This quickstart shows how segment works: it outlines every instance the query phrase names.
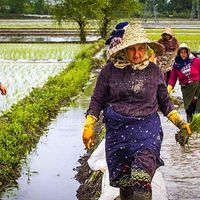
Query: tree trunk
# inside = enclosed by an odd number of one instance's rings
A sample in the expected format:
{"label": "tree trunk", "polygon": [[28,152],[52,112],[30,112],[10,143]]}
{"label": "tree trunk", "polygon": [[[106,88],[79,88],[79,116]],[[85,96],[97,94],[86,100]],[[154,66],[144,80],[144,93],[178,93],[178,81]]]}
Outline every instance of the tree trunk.
{"label": "tree trunk", "polygon": [[108,17],[106,15],[103,19],[100,31],[101,37],[104,39],[106,39],[108,34],[108,28],[110,21]]}
{"label": "tree trunk", "polygon": [[86,33],[85,28],[86,24],[85,21],[78,21],[78,22],[80,29],[80,41],[81,43],[85,43],[86,41]]}

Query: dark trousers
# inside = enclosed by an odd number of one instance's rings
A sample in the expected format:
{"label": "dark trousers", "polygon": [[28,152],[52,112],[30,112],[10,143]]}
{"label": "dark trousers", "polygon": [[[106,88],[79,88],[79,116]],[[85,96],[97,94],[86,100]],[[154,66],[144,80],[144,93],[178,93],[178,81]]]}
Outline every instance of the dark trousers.
{"label": "dark trousers", "polygon": [[148,191],[143,191],[145,190],[134,187],[128,187],[126,188],[120,188],[120,200],[151,200],[152,198],[152,190]]}
{"label": "dark trousers", "polygon": [[196,109],[196,107],[197,101],[192,101],[192,103],[191,103],[186,111],[187,117],[187,121],[190,122],[191,122],[193,114],[195,113]]}
{"label": "dark trousers", "polygon": [[164,73],[164,76],[166,83],[167,86],[169,81],[171,71],[167,71],[169,72]]}

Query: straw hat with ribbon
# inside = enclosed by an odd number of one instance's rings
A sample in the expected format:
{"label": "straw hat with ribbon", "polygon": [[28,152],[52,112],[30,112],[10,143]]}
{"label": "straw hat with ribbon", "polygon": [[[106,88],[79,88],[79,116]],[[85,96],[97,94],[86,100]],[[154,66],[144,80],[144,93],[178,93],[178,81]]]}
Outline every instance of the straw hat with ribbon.
{"label": "straw hat with ribbon", "polygon": [[151,41],[147,38],[147,34],[145,32],[144,28],[142,28],[142,26],[138,24],[130,24],[127,22],[121,22],[114,28],[116,28],[111,34],[109,38],[106,42],[107,45],[109,45],[107,53],[108,59],[109,59],[114,56],[119,52],[124,49],[125,49],[130,46],[137,44],[147,44],[150,48],[154,50],[154,52],[158,55],[162,55],[162,54],[164,51],[164,47],[163,45],[156,42]]}

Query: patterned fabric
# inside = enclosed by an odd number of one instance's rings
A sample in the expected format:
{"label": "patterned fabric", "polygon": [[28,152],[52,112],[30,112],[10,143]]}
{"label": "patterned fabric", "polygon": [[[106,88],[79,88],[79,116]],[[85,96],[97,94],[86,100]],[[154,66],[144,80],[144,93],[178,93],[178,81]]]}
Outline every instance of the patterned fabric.
{"label": "patterned fabric", "polygon": [[131,171],[131,173],[129,174],[125,174],[125,173],[118,177],[119,180],[116,180],[112,182],[112,185],[115,185],[117,187],[123,188],[136,186],[141,188],[146,191],[152,190],[151,189],[151,183],[152,177],[145,171],[136,166],[135,166],[130,169]]}
{"label": "patterned fabric", "polygon": [[174,58],[174,53],[172,52],[166,52],[162,55],[164,56],[158,56],[156,61],[158,66],[159,66],[162,72],[165,73],[169,71],[171,71],[174,61],[175,57]]}
{"label": "patterned fabric", "polygon": [[[121,43],[121,38],[122,38],[125,31],[125,28],[128,24],[128,22],[121,22],[117,24],[115,28],[115,30],[113,30],[110,36],[106,41],[105,44],[107,45],[111,45],[111,40],[112,42],[114,38],[118,38]],[[115,46],[116,45],[112,45],[112,46],[111,48]]]}
{"label": "patterned fabric", "polygon": [[158,43],[162,44],[162,46],[163,44],[165,48],[165,52],[171,52],[171,53],[175,51],[179,46],[179,44],[177,40],[173,37],[171,40],[168,40],[164,38],[160,38],[162,39],[158,40]]}
{"label": "patterned fabric", "polygon": [[112,62],[108,62],[101,71],[98,77],[96,84],[87,113],[93,115],[97,118],[99,117],[99,114],[106,106],[111,105],[117,113],[127,116],[134,116],[136,117],[147,116],[157,112],[159,108],[165,116],[175,108],[171,102],[169,95],[167,91],[165,81],[162,73],[158,67],[154,63],[150,63],[144,70],[133,70],[131,66],[127,66],[127,67],[123,69],[119,69],[115,67]]}
{"label": "patterned fabric", "polygon": [[173,67],[170,75],[169,86],[170,84],[173,88],[175,86],[177,79],[179,79],[179,83],[181,86],[185,86],[193,82],[197,82],[200,81],[200,59],[195,57],[192,61],[190,64],[190,62],[180,69],[176,68],[178,67]]}
{"label": "patterned fabric", "polygon": [[123,116],[115,112],[111,107],[107,107],[104,111],[104,120],[106,127],[106,158],[108,166],[110,179],[110,184],[115,187],[123,187],[132,186],[136,184],[149,185],[156,169],[164,163],[160,158],[160,150],[163,137],[160,121],[158,114],[156,113],[153,114],[144,118],[139,118],[129,117]]}
{"label": "patterned fabric", "polygon": [[115,67],[121,69],[125,68],[126,66],[131,65],[130,61],[128,61],[127,56],[126,50],[122,50],[120,51],[114,56],[109,60],[112,61]]}
{"label": "patterned fabric", "polygon": [[188,57],[188,58],[184,60],[179,56],[178,55],[175,59],[175,61],[173,65],[173,68],[179,69],[179,70],[183,68],[183,67],[191,64],[194,58],[194,56],[190,57]]}

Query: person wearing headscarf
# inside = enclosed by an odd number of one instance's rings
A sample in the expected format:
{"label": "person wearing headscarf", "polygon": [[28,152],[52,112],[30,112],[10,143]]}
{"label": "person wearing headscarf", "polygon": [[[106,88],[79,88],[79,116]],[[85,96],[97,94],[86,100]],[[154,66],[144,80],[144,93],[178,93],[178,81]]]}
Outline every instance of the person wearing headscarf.
{"label": "person wearing headscarf", "polygon": [[182,94],[184,103],[184,107],[187,115],[187,119],[189,123],[190,122],[194,113],[199,113],[200,111],[200,59],[197,57],[193,56],[190,52],[190,50],[187,44],[183,43],[179,46],[179,47],[176,52],[175,62],[174,62],[170,77],[168,84],[168,91],[171,92],[171,91],[174,87],[178,79],[181,87]]}
{"label": "person wearing headscarf", "polygon": [[94,133],[93,128],[99,117],[100,112],[103,110],[104,121],[106,129],[105,141],[106,157],[109,173],[110,185],[116,187],[120,188],[120,196],[121,200],[129,200],[133,199],[150,200],[152,196],[151,182],[157,168],[163,165],[163,161],[160,157],[161,144],[163,139],[163,133],[159,116],[158,109],[173,122],[177,127],[185,129],[190,136],[191,132],[189,126],[182,118],[174,108],[169,96],[163,75],[159,67],[154,63],[149,61],[149,48],[153,49],[157,55],[161,55],[164,50],[163,45],[149,40],[144,30],[140,25],[134,24],[132,25],[127,22],[121,22],[115,28],[106,42],[108,49],[107,51],[108,61],[102,69],[99,74],[89,106],[89,108],[86,113],[86,120],[84,127],[82,138],[87,149],[89,149],[94,141]]}
{"label": "person wearing headscarf", "polygon": [[162,44],[165,48],[165,51],[162,56],[158,56],[156,61],[158,66],[159,66],[164,74],[166,82],[167,85],[169,80],[170,74],[174,60],[175,56],[174,55],[174,51],[178,48],[179,44],[179,43],[175,37],[173,32],[172,29],[167,27],[163,32],[161,35],[161,39],[158,40],[158,43]]}

